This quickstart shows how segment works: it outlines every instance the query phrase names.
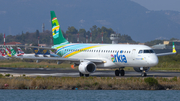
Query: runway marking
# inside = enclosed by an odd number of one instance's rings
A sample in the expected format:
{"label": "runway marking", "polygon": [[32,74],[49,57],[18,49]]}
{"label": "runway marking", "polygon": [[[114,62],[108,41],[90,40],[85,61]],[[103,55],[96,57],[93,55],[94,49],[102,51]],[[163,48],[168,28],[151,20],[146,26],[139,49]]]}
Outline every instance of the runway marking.
{"label": "runway marking", "polygon": [[13,70],[4,69],[0,69],[0,71],[11,71]]}

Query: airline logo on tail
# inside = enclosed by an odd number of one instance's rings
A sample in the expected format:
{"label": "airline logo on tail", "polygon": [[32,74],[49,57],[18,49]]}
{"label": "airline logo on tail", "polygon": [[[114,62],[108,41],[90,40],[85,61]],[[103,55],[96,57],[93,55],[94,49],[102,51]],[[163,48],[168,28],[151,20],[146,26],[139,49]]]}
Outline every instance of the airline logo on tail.
{"label": "airline logo on tail", "polygon": [[5,54],[3,53],[2,53],[1,49],[0,51],[0,56],[3,56],[4,58]]}
{"label": "airline logo on tail", "polygon": [[19,54],[16,56],[20,56],[24,55],[24,53],[19,46],[18,48],[17,46],[18,52]]}
{"label": "airline logo on tail", "polygon": [[12,57],[13,56],[17,55],[16,54],[16,51],[11,47],[10,48]]}
{"label": "airline logo on tail", "polygon": [[59,37],[59,26],[60,28],[58,21],[56,17],[52,19],[52,32],[53,38],[55,38]]}
{"label": "airline logo on tail", "polygon": [[50,55],[49,51],[45,49],[38,50],[37,48],[34,48],[34,51],[35,55]]}
{"label": "airline logo on tail", "polygon": [[3,46],[8,56],[11,57],[11,51],[7,48],[4,47],[6,46]]}

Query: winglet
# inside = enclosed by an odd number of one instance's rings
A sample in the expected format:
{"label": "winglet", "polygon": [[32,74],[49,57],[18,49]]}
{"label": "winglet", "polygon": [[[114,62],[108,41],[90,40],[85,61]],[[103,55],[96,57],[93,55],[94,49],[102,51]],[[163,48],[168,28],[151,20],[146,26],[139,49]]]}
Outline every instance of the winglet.
{"label": "winglet", "polygon": [[172,47],[173,49],[172,53],[176,53],[176,51],[175,46],[173,41],[173,46]]}

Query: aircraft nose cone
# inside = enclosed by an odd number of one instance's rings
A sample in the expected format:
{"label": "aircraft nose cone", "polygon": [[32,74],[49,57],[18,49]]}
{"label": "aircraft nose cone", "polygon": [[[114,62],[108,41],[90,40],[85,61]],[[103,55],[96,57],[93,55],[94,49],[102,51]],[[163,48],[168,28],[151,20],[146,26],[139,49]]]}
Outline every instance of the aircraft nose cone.
{"label": "aircraft nose cone", "polygon": [[158,60],[157,56],[154,56],[149,59],[149,64],[153,66],[157,65],[158,64]]}

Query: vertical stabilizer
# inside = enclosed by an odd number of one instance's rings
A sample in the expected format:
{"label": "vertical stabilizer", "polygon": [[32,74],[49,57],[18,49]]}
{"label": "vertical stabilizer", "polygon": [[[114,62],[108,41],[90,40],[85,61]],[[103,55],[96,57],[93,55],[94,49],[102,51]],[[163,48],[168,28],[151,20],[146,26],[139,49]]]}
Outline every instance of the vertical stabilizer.
{"label": "vertical stabilizer", "polygon": [[12,57],[13,56],[17,55],[16,54],[16,51],[11,47],[10,48]]}
{"label": "vertical stabilizer", "polygon": [[5,50],[8,56],[11,57],[11,52],[7,47],[6,49],[4,45],[3,47]]}
{"label": "vertical stabilizer", "polygon": [[51,11],[51,15],[52,27],[52,31],[53,41],[54,45],[65,43],[69,43],[63,36],[61,29],[56,16],[54,11]]}
{"label": "vertical stabilizer", "polygon": [[0,49],[0,56],[3,56],[4,58],[5,55]]}
{"label": "vertical stabilizer", "polygon": [[20,47],[17,47],[18,51],[17,57],[18,56],[23,56],[24,54],[24,53]]}

